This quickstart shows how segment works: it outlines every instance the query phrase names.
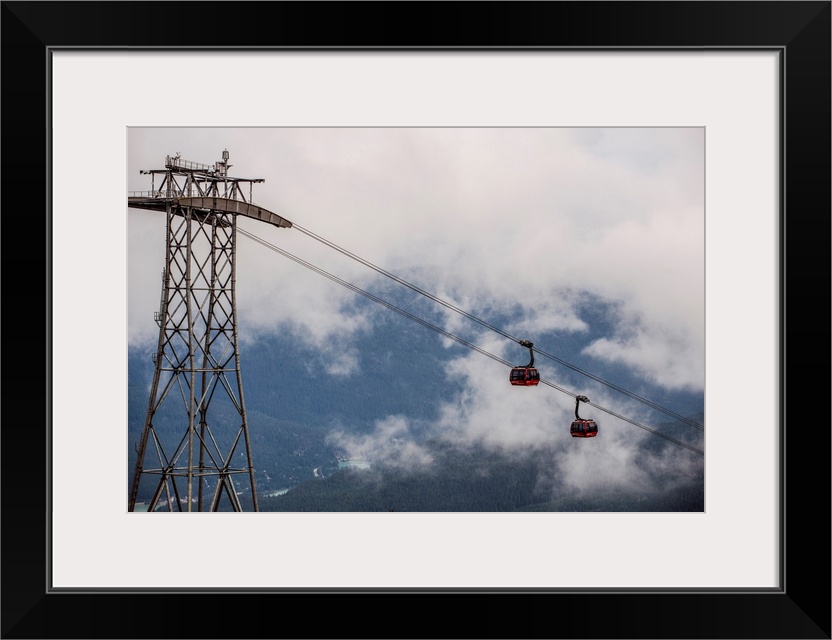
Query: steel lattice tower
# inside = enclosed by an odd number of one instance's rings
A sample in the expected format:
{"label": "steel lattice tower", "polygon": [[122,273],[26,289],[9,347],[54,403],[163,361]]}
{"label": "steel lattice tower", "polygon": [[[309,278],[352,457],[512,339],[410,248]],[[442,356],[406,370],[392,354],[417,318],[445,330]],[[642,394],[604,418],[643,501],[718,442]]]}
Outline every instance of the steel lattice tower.
{"label": "steel lattice tower", "polygon": [[[178,155],[166,157],[165,168],[140,172],[152,178],[151,191],[128,193],[128,206],[166,213],[166,249],[160,308],[154,315],[159,328],[158,346],[153,356],[155,367],[143,431],[136,448],[137,455],[128,504],[129,511],[134,511],[140,487],[152,493],[148,513],[165,503],[169,511],[217,511],[228,502],[233,511],[243,511],[234,477],[251,484],[239,492],[251,491],[253,511],[259,510],[240,366],[236,302],[236,254],[237,222],[239,215],[282,227],[292,227],[289,221],[251,202],[252,185],[265,180],[230,177],[227,150],[223,151],[223,159],[212,166],[182,160]],[[248,200],[241,189],[248,184]],[[157,188],[156,176],[162,176]]]}

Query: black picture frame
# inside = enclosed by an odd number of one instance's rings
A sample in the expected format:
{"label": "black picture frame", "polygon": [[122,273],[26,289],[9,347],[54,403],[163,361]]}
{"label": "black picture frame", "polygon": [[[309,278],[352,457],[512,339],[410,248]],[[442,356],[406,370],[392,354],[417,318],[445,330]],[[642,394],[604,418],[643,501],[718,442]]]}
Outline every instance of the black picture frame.
{"label": "black picture frame", "polygon": [[[830,2],[655,2],[373,3],[233,2],[2,2],[2,121],[4,254],[2,258],[4,315],[2,467],[2,638],[455,637],[550,638],[830,638],[830,431],[829,426],[830,234]],[[48,442],[51,419],[50,389],[61,382],[50,378],[50,293],[51,211],[49,135],[50,51],[63,48],[98,50],[131,48],[444,49],[488,50],[537,48],[615,49],[778,50],[782,77],[780,272],[781,452],[781,587],[775,590],[571,591],[567,593],[409,590],[396,591],[200,592],[55,593],[50,590],[48,557],[50,464]],[[159,29],[160,14],[166,23],[187,25],[186,29]],[[358,620],[353,629],[332,606]]]}

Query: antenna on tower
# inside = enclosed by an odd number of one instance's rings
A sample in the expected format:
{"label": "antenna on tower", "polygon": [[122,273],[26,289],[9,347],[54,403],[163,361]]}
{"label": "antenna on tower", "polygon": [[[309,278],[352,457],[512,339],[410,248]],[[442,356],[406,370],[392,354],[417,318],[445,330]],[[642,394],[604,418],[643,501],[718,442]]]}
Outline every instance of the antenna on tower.
{"label": "antenna on tower", "polygon": [[230,155],[226,148],[222,153],[222,160],[215,163],[215,172],[221,176],[228,176],[228,171],[231,166],[228,162]]}

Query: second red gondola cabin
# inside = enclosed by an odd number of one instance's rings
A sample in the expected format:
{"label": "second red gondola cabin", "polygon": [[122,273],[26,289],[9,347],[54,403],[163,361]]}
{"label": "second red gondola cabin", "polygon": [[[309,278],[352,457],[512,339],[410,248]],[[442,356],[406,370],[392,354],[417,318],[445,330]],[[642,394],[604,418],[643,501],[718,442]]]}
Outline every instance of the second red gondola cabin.
{"label": "second red gondola cabin", "polygon": [[597,436],[598,430],[598,425],[592,420],[579,419],[572,422],[570,428],[570,432],[572,437],[588,438]]}
{"label": "second red gondola cabin", "polygon": [[594,420],[584,419],[579,416],[578,410],[580,402],[589,402],[589,399],[583,395],[577,395],[575,399],[576,400],[575,409],[575,419],[570,426],[570,432],[572,437],[584,438],[595,437],[598,433],[598,425]]}

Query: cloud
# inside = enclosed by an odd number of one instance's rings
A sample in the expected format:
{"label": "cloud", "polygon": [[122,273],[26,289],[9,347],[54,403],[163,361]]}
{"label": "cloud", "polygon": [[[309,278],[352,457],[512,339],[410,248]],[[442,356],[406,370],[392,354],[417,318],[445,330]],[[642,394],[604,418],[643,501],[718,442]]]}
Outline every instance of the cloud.
{"label": "cloud", "polygon": [[328,443],[345,451],[349,458],[378,463],[391,467],[408,470],[421,469],[429,466],[433,461],[431,454],[414,440],[410,422],[404,416],[389,416],[383,420],[377,421],[372,432],[367,434],[356,434],[346,429],[333,430],[328,437]]}
{"label": "cloud", "polygon": [[649,487],[648,474],[637,462],[639,450],[634,444],[621,437],[618,430],[604,429],[602,434],[591,440],[574,439],[573,446],[567,451],[563,451],[555,460],[558,473],[557,478],[559,487],[574,496],[595,493],[612,489],[635,489]]}
{"label": "cloud", "polygon": [[637,371],[653,383],[666,388],[704,391],[704,354],[690,347],[693,342],[669,336],[664,340],[655,340],[655,333],[639,328],[634,335],[610,339],[604,338],[595,341],[584,349],[585,353],[605,361],[621,363]]}

